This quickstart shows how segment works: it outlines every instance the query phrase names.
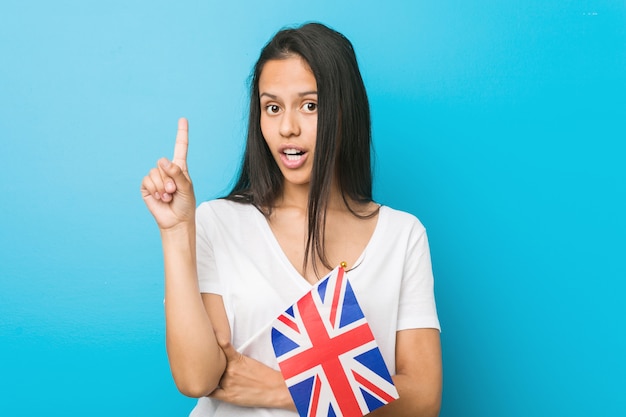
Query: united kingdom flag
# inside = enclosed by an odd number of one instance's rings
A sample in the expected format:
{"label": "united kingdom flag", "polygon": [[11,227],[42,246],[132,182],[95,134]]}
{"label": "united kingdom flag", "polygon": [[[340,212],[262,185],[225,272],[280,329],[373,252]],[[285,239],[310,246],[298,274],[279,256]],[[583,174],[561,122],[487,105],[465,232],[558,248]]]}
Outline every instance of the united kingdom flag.
{"label": "united kingdom flag", "polygon": [[301,417],[328,417],[333,416],[360,417],[398,398],[398,394],[370,328],[360,307],[343,267],[338,267],[274,321],[272,331],[272,343],[282,373]]}

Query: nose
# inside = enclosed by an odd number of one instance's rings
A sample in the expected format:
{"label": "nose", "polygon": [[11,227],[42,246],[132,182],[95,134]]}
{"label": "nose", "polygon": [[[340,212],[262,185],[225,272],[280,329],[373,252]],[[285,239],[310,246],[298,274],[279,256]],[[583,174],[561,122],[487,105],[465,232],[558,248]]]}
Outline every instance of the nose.
{"label": "nose", "polygon": [[279,133],[284,137],[289,137],[296,136],[300,135],[300,128],[299,124],[298,115],[296,111],[287,110],[283,114],[281,118],[279,129]]}

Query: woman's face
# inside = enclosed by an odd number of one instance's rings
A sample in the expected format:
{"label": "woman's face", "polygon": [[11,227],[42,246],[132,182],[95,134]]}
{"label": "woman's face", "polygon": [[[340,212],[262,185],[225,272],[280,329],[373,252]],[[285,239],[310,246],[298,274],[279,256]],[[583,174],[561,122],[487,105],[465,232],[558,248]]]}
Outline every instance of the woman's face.
{"label": "woman's face", "polygon": [[265,63],[259,78],[259,92],[261,112],[260,123],[263,136],[272,154],[284,177],[285,184],[306,185],[310,182],[317,132],[317,109],[318,97],[316,80],[307,63],[300,57],[296,55],[289,58],[278,60],[271,60]]}

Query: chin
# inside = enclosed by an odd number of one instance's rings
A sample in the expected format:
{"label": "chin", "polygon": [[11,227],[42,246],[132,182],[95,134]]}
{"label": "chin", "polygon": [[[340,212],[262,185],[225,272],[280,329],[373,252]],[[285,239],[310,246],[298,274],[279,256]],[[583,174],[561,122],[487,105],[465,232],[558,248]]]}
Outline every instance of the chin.
{"label": "chin", "polygon": [[295,186],[308,186],[310,183],[310,179],[308,176],[307,178],[288,176],[284,176],[284,183],[287,184]]}

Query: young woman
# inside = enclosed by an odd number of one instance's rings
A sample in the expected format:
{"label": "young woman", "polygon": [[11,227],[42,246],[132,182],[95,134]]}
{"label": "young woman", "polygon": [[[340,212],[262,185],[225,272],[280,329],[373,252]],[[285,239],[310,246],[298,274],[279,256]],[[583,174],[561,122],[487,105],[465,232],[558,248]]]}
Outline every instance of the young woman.
{"label": "young woman", "polygon": [[433,293],[433,278],[425,229],[415,217],[373,202],[370,157],[371,142],[369,104],[352,45],[343,35],[320,24],[308,24],[298,28],[279,31],[263,49],[253,73],[247,143],[239,178],[228,197],[200,204],[197,208],[187,167],[188,121],[180,119],[173,160],[161,159],[142,181],[142,195],[161,232],[165,266],[165,302],[167,349],[173,377],[182,394],[201,398],[191,416],[295,416],[295,407],[278,367],[271,345],[269,324],[338,264],[345,261],[348,276],[401,397],[371,413],[375,416],[437,416],[440,407],[442,378],[439,327]]}

